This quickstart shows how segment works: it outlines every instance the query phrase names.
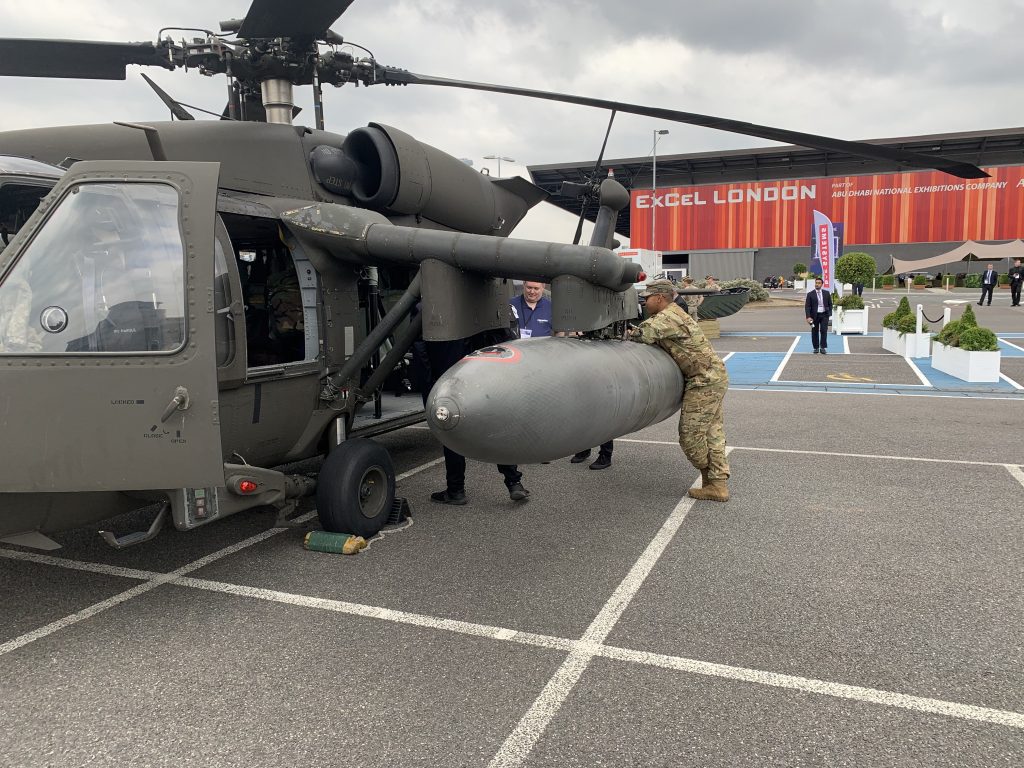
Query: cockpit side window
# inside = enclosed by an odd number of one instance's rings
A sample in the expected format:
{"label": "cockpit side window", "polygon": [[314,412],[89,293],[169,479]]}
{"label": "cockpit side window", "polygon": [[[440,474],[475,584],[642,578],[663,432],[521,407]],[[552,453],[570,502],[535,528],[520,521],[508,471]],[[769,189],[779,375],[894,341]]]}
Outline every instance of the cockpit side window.
{"label": "cockpit side window", "polygon": [[137,353],[166,353],[180,349],[185,339],[184,248],[178,224],[179,195],[175,188],[166,184],[88,182],[70,188],[0,283],[0,354]]}
{"label": "cockpit side window", "polygon": [[0,183],[0,251],[4,248],[36,209],[44,196],[48,194],[54,182],[3,179]]}

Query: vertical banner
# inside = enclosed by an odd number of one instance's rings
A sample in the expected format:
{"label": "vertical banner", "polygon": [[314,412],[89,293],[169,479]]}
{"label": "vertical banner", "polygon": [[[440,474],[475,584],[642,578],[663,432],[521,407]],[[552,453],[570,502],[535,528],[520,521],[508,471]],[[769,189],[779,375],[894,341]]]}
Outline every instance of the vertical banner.
{"label": "vertical banner", "polygon": [[813,242],[814,254],[810,267],[810,272],[821,275],[824,289],[830,291],[836,288],[834,277],[836,243],[832,223],[826,215],[818,210],[813,210]]}

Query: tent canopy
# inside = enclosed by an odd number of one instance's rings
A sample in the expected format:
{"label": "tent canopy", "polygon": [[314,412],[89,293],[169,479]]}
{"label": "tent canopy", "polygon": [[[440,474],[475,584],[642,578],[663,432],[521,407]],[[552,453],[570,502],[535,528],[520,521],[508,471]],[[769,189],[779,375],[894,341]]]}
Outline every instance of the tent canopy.
{"label": "tent canopy", "polygon": [[[892,259],[892,269],[894,273],[902,274],[913,271],[922,271],[932,267],[941,266],[959,261],[984,261],[989,260],[993,261],[1005,258],[1024,258],[1024,241],[1019,239],[1000,244],[985,244],[974,241],[968,241],[946,253],[923,259],[912,260]],[[971,259],[972,254],[975,258]]]}

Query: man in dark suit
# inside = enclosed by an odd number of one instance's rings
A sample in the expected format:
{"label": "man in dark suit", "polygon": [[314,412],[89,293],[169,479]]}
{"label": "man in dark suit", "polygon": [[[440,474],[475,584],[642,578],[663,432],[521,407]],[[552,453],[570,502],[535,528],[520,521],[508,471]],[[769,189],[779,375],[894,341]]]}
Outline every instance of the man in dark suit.
{"label": "man in dark suit", "polygon": [[1024,267],[1021,266],[1021,258],[1014,259],[1014,265],[1009,271],[1011,295],[1011,306],[1020,306],[1021,298],[1022,284],[1024,284]]}
{"label": "man in dark suit", "polygon": [[992,293],[997,283],[998,275],[994,270],[992,264],[986,264],[986,270],[982,275],[982,292],[981,297],[978,302],[979,307],[985,301],[986,293],[988,297],[987,305],[990,306],[992,301]]}
{"label": "man in dark suit", "polygon": [[811,337],[814,353],[827,354],[827,332],[828,322],[832,312],[832,301],[830,293],[823,289],[823,280],[819,277],[814,280],[815,288],[807,293],[805,301],[805,315],[808,323],[811,327]]}

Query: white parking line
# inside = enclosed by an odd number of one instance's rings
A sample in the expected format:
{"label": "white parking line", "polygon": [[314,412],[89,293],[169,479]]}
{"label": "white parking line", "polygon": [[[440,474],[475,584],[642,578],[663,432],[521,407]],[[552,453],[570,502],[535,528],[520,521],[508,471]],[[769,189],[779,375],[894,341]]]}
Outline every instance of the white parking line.
{"label": "white parking line", "polygon": [[[945,463],[965,465],[1003,467],[1013,467],[1017,466],[1003,462],[992,462],[900,456],[895,455],[866,454],[824,451],[770,448],[746,446],[729,446],[730,451],[741,450],[745,451],[823,456],[859,458],[886,460],[913,461],[929,463]],[[616,442],[674,446],[678,447],[678,441],[668,441],[622,438],[617,438]]]}
{"label": "white parking line", "polygon": [[905,359],[907,363],[924,386],[931,387],[933,386],[920,369],[909,356],[903,359]]}
{"label": "white parking line", "polygon": [[706,662],[671,656],[605,646],[600,649],[600,655],[604,657],[690,673],[800,691],[939,715],[1024,729],[1024,714],[936,699],[909,695],[888,691]]}
{"label": "white parking line", "polygon": [[1020,466],[1010,465],[1005,465],[1006,468],[1015,479],[1024,487],[1024,473]]}
{"label": "white parking line", "polygon": [[[537,742],[594,657],[593,650],[577,650],[572,652],[525,714],[489,764],[489,768],[508,768],[522,764],[527,758]],[[601,645],[613,628],[682,524],[695,500],[687,496],[678,503],[658,533],[589,626],[580,643],[586,645]]]}
{"label": "white parking line", "polygon": [[[96,615],[113,607],[175,580],[182,576],[283,532],[289,528],[274,528],[256,535],[197,560],[166,574],[157,574],[150,580],[49,624],[15,638],[0,645],[0,657],[8,653],[72,625]],[[296,523],[309,519],[316,513],[309,513],[296,519]],[[53,558],[57,565],[63,565],[59,558]],[[77,563],[73,567],[78,568],[85,564]]]}
{"label": "white parking line", "polygon": [[722,358],[722,362],[724,363],[726,362],[736,354],[737,353],[733,351],[725,354]]}
{"label": "white parking line", "polygon": [[139,570],[97,563],[73,560],[17,550],[0,549],[0,557],[8,559],[25,561],[48,565],[52,565],[71,569],[97,573],[118,577],[146,581],[162,575],[158,572]]}
{"label": "white parking line", "polygon": [[[154,574],[154,580],[128,591],[132,593],[157,581],[195,589],[344,614],[536,647],[567,652],[571,655],[545,688],[528,726],[539,737],[542,723],[548,723],[594,656],[687,673],[870,703],[902,709],[1024,729],[1024,713],[989,708],[871,688],[715,663],[606,645],[602,642],[632,599],[631,590],[639,587],[657,558],[654,546],[670,541],[671,517],[591,626],[584,638],[578,641],[542,634],[400,611],[375,606],[308,596],[196,578],[171,574]],[[91,564],[33,554],[19,559],[32,560],[60,567],[92,571]],[[246,541],[184,567],[191,570],[257,542]],[[516,742],[519,758],[509,753],[507,762],[496,765],[514,765],[526,758],[535,739]],[[105,601],[85,610],[92,616],[110,606]],[[1024,472],[1018,467],[1006,467],[1024,485]],[[285,529],[274,529],[252,539],[263,540]],[[124,593],[111,599],[119,603],[137,595]],[[13,650],[0,645],[0,654]],[[139,574],[150,572],[122,569]]]}
{"label": "white parking line", "polygon": [[796,336],[793,341],[789,349],[770,380],[772,382],[778,382],[779,378],[788,362],[793,354],[800,340],[800,336]]}
{"label": "white parking line", "polygon": [[1010,384],[1014,389],[1019,390],[1024,390],[1024,386],[1023,386],[1008,376],[1004,374],[1000,373],[1000,378]]}
{"label": "white parking line", "polygon": [[444,457],[442,457],[435,459],[396,476],[394,481],[398,482],[439,464],[444,463]]}

